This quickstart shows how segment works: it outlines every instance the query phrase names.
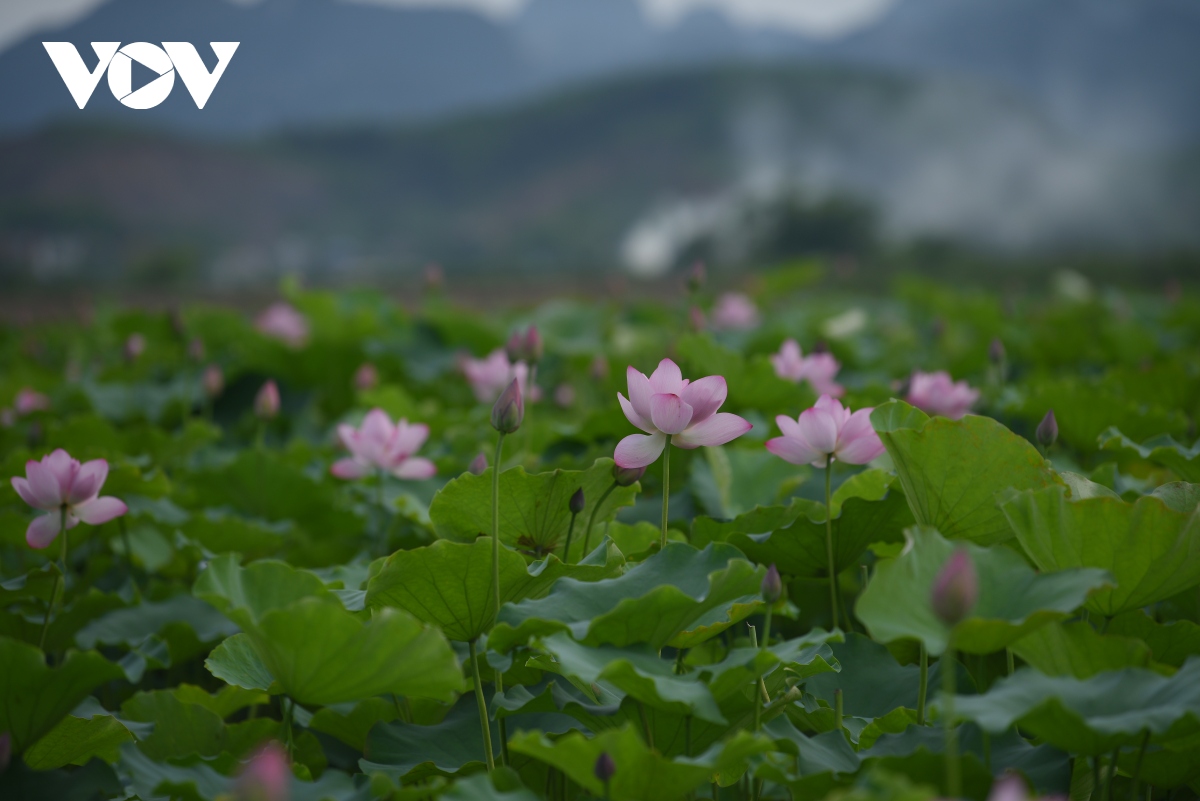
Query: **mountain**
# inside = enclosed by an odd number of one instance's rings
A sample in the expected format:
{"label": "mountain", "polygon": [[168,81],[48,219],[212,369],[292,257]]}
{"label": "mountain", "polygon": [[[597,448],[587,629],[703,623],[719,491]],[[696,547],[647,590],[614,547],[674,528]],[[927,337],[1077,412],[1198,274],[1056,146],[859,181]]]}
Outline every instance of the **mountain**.
{"label": "mountain", "polygon": [[[301,271],[321,281],[391,275],[437,260],[454,270],[502,269],[537,273],[611,269],[622,262],[659,270],[709,231],[739,233],[744,210],[798,191],[808,199],[850,194],[877,208],[883,235],[895,241],[933,235],[1016,249],[1054,245],[1154,248],[1198,244],[1194,220],[1200,217],[1200,161],[1193,150],[1159,156],[1129,155],[1090,145],[1062,132],[1014,94],[947,78],[909,78],[857,68],[761,67],[683,69],[629,76],[554,94],[522,105],[417,124],[284,132],[253,140],[200,139],[162,132],[100,128],[56,128],[0,140],[0,277],[32,271],[35,280],[167,278],[191,269],[219,283],[264,281],[282,271]],[[638,265],[630,242],[649,243],[661,261]]]}
{"label": "mountain", "polygon": [[[907,75],[953,75],[1010,89],[1038,106],[1056,124],[1092,140],[1136,148],[1174,145],[1200,137],[1200,4],[1184,0],[896,0],[886,14],[865,28],[834,41],[808,39],[788,31],[745,28],[713,10],[694,11],[670,27],[650,23],[637,0],[534,0],[512,19],[496,20],[463,11],[379,7],[331,0],[266,0],[249,6],[220,0],[110,0],[85,18],[58,30],[40,32],[0,54],[0,131],[28,131],[51,120],[112,119],[122,123],[166,126],[191,133],[242,134],[313,125],[424,120],[519,101],[580,82],[634,72],[731,63],[825,63],[886,68]],[[76,109],[40,42],[53,38],[85,48],[88,41],[183,40],[199,44],[220,39],[243,42],[204,111],[200,112],[180,88],[158,109],[136,112],[120,107],[102,82],[85,111]]]}

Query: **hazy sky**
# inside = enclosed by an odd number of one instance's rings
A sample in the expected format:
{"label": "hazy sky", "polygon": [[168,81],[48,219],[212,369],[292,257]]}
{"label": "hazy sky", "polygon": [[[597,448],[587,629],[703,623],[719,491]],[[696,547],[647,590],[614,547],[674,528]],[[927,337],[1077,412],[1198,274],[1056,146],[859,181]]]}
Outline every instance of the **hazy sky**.
{"label": "hazy sky", "polygon": [[[724,9],[737,21],[756,26],[786,27],[815,35],[834,35],[854,28],[874,18],[895,0],[639,0],[653,18],[666,22],[691,9],[701,7]],[[55,27],[68,22],[101,4],[106,0],[1,0],[0,5],[0,49],[38,29]],[[518,11],[528,0],[345,0],[386,5],[472,7],[500,16]],[[230,2],[253,2],[257,0],[230,0]]]}

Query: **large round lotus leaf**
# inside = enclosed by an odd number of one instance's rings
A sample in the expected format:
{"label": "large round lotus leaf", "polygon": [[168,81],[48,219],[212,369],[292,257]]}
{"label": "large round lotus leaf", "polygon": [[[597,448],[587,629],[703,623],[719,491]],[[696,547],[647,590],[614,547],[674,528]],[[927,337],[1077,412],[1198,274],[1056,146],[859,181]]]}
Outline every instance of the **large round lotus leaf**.
{"label": "large round lotus leaf", "polygon": [[1132,504],[1111,495],[1073,499],[1063,487],[1052,487],[1036,491],[1010,492],[1002,496],[1001,507],[1025,552],[1042,571],[1059,571],[1071,568],[1099,568],[1112,573],[1115,587],[1095,593],[1087,602],[1089,611],[1110,617],[1164,600],[1200,583],[1200,517],[1175,510],[1162,497],[1144,496]]}
{"label": "large round lotus leaf", "polygon": [[734,547],[714,542],[701,551],[683,543],[669,543],[666,548],[615,578],[590,583],[568,578],[559,580],[547,596],[504,607],[489,638],[489,648],[506,651],[533,638],[565,630],[579,641],[589,645],[646,643],[656,649],[667,645],[688,648],[707,640],[761,608],[760,588],[765,569],[744,560]]}
{"label": "large round lotus leaf", "polygon": [[1013,652],[1024,661],[1046,675],[1087,678],[1098,673],[1129,667],[1151,667],[1151,649],[1140,640],[1108,634],[1100,635],[1088,622],[1056,623],[1049,624],[1026,635],[1011,646]]}
{"label": "large round lotus leaf", "polygon": [[[366,605],[370,608],[393,607],[406,610],[420,620],[439,626],[450,639],[465,642],[475,639],[492,627],[495,616],[492,564],[492,540],[489,536],[468,544],[441,540],[428,546],[393,554],[370,580],[367,588]],[[566,565],[553,555],[528,566],[523,556],[503,545],[500,550],[500,584],[501,604],[543,596],[560,577],[567,576],[583,581],[595,580],[615,575],[624,563],[620,552],[612,545],[595,551],[582,564]]]}
{"label": "large round lotus leaf", "polygon": [[231,553],[216,557],[200,575],[193,587],[193,594],[212,605],[244,629],[251,627],[268,612],[285,607],[298,600],[313,596],[328,596],[328,591],[323,581],[313,573],[295,568],[284,562],[271,560],[256,562],[244,567],[240,566],[237,555]]}
{"label": "large round lotus leaf", "polygon": [[985,654],[1000,650],[1041,626],[1066,616],[1082,605],[1092,591],[1111,582],[1108,573],[1097,569],[1080,569],[1038,574],[1017,554],[1007,547],[984,548],[967,543],[951,543],[932,528],[918,526],[907,530],[908,543],[900,556],[880,561],[865,591],[860,596],[855,610],[873,638],[884,643],[906,638],[920,640],[932,655],[940,654],[946,649],[951,631],[933,614],[932,589],[938,573],[957,548],[966,547],[979,579],[978,601],[968,617],[953,629],[954,648],[970,653]]}
{"label": "large round lotus leaf", "polygon": [[[612,484],[613,460],[602,457],[585,471],[558,470],[546,473],[527,474],[522,466],[503,471],[500,476],[500,538],[503,543],[522,550],[550,552],[564,547],[571,520],[569,500],[577,490],[583,488],[586,506],[576,522],[575,534],[581,536],[583,526],[593,510],[591,504],[597,503]],[[438,537],[468,542],[492,530],[492,469],[479,476],[467,473],[451,480],[435,496],[430,506],[430,517]],[[610,493],[596,513],[595,522],[611,519],[618,509],[633,503],[639,489],[636,484],[629,487],[619,487]]]}
{"label": "large round lotus leaf", "polygon": [[991,418],[969,415],[957,421],[939,417],[930,418],[900,401],[891,401],[872,411],[871,421],[891,457],[916,523],[937,528],[946,538],[966,540],[986,546],[1012,539],[1013,533],[996,503],[996,492],[1008,489],[1035,489],[1062,483],[1046,461],[1029,442]]}
{"label": "large round lotus leaf", "polygon": [[1113,451],[1124,457],[1140,458],[1168,468],[1184,481],[1200,483],[1200,439],[1190,449],[1169,435],[1162,435],[1151,438],[1140,444],[1131,440],[1115,428],[1109,428],[1099,436],[1099,448],[1104,451]]}
{"label": "large round lotus leaf", "polygon": [[955,697],[955,715],[975,722],[988,731],[999,733],[1016,724],[1020,730],[1070,752],[1092,756],[1109,754],[1116,748],[1137,745],[1146,731],[1152,744],[1189,744],[1200,732],[1200,659],[1191,659],[1175,675],[1168,678],[1148,670],[1132,668],[1102,673],[1085,680],[1046,676],[1026,667],[999,681],[984,695]]}

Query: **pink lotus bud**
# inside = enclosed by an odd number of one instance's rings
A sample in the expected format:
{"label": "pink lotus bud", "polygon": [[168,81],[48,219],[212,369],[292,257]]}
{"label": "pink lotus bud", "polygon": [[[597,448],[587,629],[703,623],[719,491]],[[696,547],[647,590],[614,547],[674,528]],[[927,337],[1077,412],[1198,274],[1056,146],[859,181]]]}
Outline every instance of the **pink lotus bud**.
{"label": "pink lotus bud", "polygon": [[592,378],[597,381],[602,381],[608,377],[610,370],[608,361],[601,355],[597,355],[593,360],[589,368],[589,372]]}
{"label": "pink lotus bud", "polygon": [[703,311],[697,306],[692,305],[689,310],[689,323],[693,331],[697,333],[703,332],[707,327],[707,320]]}
{"label": "pink lotus bud", "polygon": [[377,368],[372,363],[363,363],[356,371],[354,378],[354,386],[359,391],[368,391],[377,386],[379,379]]}
{"label": "pink lotus bud", "polygon": [[249,760],[234,784],[233,797],[236,801],[287,801],[290,797],[291,769],[286,752],[278,743],[269,742],[254,755]]}
{"label": "pink lotus bud", "polygon": [[145,337],[139,333],[133,333],[127,338],[123,349],[124,357],[128,362],[133,362],[140,358],[145,351],[146,343]]}
{"label": "pink lotus bud", "polygon": [[14,401],[14,409],[17,415],[22,416],[30,414],[34,412],[48,410],[50,402],[47,396],[28,387],[25,387],[18,391]]}
{"label": "pink lotus bud", "polygon": [[482,475],[488,467],[488,460],[486,454],[481,451],[470,463],[468,469],[469,472],[474,475]]}
{"label": "pink lotus bud", "polygon": [[631,486],[641,480],[645,473],[647,468],[645,466],[641,467],[624,468],[614,463],[613,476],[615,482],[618,486],[625,487]]}
{"label": "pink lotus bud", "polygon": [[782,594],[782,581],[778,570],[775,564],[771,564],[768,569],[763,579],[761,586],[761,592],[764,599],[768,604],[773,604],[778,601]]}
{"label": "pink lotus bud", "polygon": [[574,388],[570,385],[565,383],[557,386],[554,392],[554,402],[561,408],[569,408],[574,405],[576,398],[576,394]]}
{"label": "pink lotus bud", "polygon": [[1044,447],[1048,447],[1056,441],[1059,433],[1058,425],[1052,408],[1046,414],[1037,427],[1036,432],[1036,440]]}
{"label": "pink lotus bud", "polygon": [[583,488],[581,487],[569,498],[569,510],[572,515],[577,515],[584,510],[586,503]]}
{"label": "pink lotus bud", "polygon": [[279,391],[274,380],[268,380],[262,387],[255,398],[254,407],[255,413],[260,419],[269,420],[273,418],[278,414],[281,403]]}
{"label": "pink lotus bud", "polygon": [[189,358],[196,362],[201,362],[205,359],[206,349],[203,340],[197,337],[190,340],[188,347],[188,352]]}
{"label": "pink lotus bud", "polygon": [[519,381],[514,379],[501,394],[494,404],[491,417],[491,425],[498,431],[505,434],[512,433],[518,430],[523,420],[524,410],[524,403]]}
{"label": "pink lotus bud", "polygon": [[4,773],[10,763],[12,752],[12,738],[11,733],[7,731],[0,733],[0,774]]}
{"label": "pink lotus bud", "polygon": [[602,752],[597,759],[594,766],[594,776],[606,785],[616,773],[616,767],[613,758],[606,752]]}
{"label": "pink lotus bud", "polygon": [[221,394],[224,388],[225,383],[223,373],[220,367],[215,364],[210,364],[205,369],[202,376],[202,383],[205,394],[211,399],[215,398]]}
{"label": "pink lotus bud", "polygon": [[947,626],[952,627],[969,617],[977,602],[979,589],[978,577],[972,560],[967,549],[960,547],[949,558],[934,581],[932,592],[932,604],[935,615]]}
{"label": "pink lotus bud", "polygon": [[526,359],[530,364],[536,364],[541,361],[544,354],[544,342],[539,331],[535,325],[531,325],[526,331],[524,343],[525,347]]}
{"label": "pink lotus bud", "polygon": [[989,345],[988,354],[989,361],[993,364],[998,365],[1004,361],[1006,355],[1006,351],[1003,343],[998,337],[992,339]]}
{"label": "pink lotus bud", "polygon": [[693,293],[697,292],[705,286],[706,282],[706,268],[704,263],[698,261],[692,265],[687,274],[686,282],[688,290]]}

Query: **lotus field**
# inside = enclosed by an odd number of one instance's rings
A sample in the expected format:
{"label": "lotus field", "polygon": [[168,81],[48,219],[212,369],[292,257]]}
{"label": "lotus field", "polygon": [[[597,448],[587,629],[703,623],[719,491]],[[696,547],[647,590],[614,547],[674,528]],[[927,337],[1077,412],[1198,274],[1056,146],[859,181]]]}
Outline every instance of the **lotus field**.
{"label": "lotus field", "polygon": [[714,291],[699,270],[669,299],[561,300],[510,312],[461,309],[433,287],[401,304],[379,293],[283,291],[283,299],[251,313],[201,305],[165,313],[97,308],[89,317],[0,330],[0,798],[284,801],[466,801],[739,799],[1192,799],[1200,790],[1200,449],[1200,301],[1191,296],[1091,288],[1081,282],[1001,296],[905,278],[887,296],[809,289],[803,268],[766,272],[741,292]]}

